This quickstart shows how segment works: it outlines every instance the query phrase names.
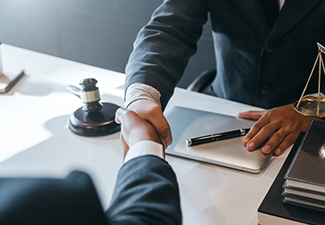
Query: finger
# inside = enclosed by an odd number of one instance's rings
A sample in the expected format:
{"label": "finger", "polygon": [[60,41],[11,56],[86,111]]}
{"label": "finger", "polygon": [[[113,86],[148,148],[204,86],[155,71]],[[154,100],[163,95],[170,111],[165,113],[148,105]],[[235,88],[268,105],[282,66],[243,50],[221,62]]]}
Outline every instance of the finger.
{"label": "finger", "polygon": [[[249,141],[247,144],[247,149],[249,150],[253,150],[257,148],[260,145],[269,137],[281,127],[281,120],[276,120],[266,125],[261,127],[260,131],[254,136]],[[284,138],[285,134],[284,132],[280,131],[278,132],[272,136],[269,142],[271,141],[271,143],[275,143],[274,146],[277,146],[280,141],[281,137]],[[265,150],[266,151],[268,151],[268,147],[266,145]],[[271,148],[270,152],[272,150]]]}
{"label": "finger", "polygon": [[240,118],[246,119],[257,120],[259,119],[264,115],[265,111],[248,111],[246,112],[242,112],[238,113],[237,117],[238,116]]}
{"label": "finger", "polygon": [[172,143],[172,137],[170,128],[168,123],[166,119],[163,114],[161,107],[156,103],[150,100],[143,99],[141,100],[135,101],[131,104],[128,107],[128,109],[135,111],[137,114],[148,122],[154,127],[158,134],[165,148]]}
{"label": "finger", "polygon": [[284,141],[286,137],[290,132],[288,132],[287,133],[286,128],[280,128],[279,130],[274,133],[270,139],[262,148],[262,152],[266,154],[268,154],[278,146]]}
{"label": "finger", "polygon": [[131,110],[121,108],[121,109],[117,110],[116,116],[117,120],[121,123],[121,134],[122,134],[126,144],[128,145],[127,148],[131,147],[136,143],[140,141],[147,140],[153,141],[162,144],[158,134],[153,126],[142,118],[135,112]]}
{"label": "finger", "polygon": [[[249,132],[246,135],[243,141],[243,143],[246,147],[250,141],[251,143],[252,138],[253,138],[266,126],[270,123],[270,119],[264,114],[251,128]],[[254,148],[252,143],[251,146],[249,150],[252,150],[256,148],[258,146],[254,146]],[[269,134],[270,135],[273,133]]]}
{"label": "finger", "polygon": [[172,137],[170,127],[167,121],[162,112],[163,111],[158,110],[154,110],[151,114],[147,116],[146,121],[148,121],[156,130],[165,147],[165,148],[171,144],[172,144]]}
{"label": "finger", "polygon": [[130,145],[130,134],[131,136],[133,130],[136,129],[141,129],[141,126],[144,126],[142,125],[147,123],[142,119],[134,112],[130,110],[123,108],[119,108],[116,112],[115,118],[116,122],[121,124],[121,136],[123,136],[125,143],[127,143],[129,147]]}
{"label": "finger", "polygon": [[120,139],[122,144],[123,152],[123,159],[124,159],[129,149],[129,147],[125,140],[123,135],[121,133]]}
{"label": "finger", "polygon": [[116,116],[116,122],[122,124],[122,127],[128,128],[129,129],[125,129],[125,132],[131,128],[134,127],[144,119],[141,119],[139,115],[138,115],[134,112],[130,110],[123,108],[119,108],[116,112],[115,118]]}
{"label": "finger", "polygon": [[283,141],[278,145],[274,151],[274,154],[278,156],[282,154],[285,150],[289,148],[289,146],[293,144],[298,136],[296,133],[292,133],[288,135],[287,135]]}
{"label": "finger", "polygon": [[115,113],[115,121],[117,124],[121,124],[121,118],[125,112],[126,109],[125,109],[121,107],[120,108],[119,107]]}

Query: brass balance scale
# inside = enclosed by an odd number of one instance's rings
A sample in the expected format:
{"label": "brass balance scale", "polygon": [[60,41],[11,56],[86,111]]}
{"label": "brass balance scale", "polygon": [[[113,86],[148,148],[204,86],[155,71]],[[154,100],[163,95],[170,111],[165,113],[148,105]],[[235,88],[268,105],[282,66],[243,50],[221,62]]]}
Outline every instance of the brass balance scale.
{"label": "brass balance scale", "polygon": [[[294,108],[295,110],[303,115],[308,116],[318,117],[321,118],[325,118],[325,96],[321,91],[321,78],[322,70],[325,76],[325,69],[322,54],[325,54],[325,47],[323,46],[319,43],[317,43],[318,49],[318,53],[314,64],[306,84],[299,100],[294,104]],[[304,95],[312,76],[317,65],[318,63],[318,93],[313,95]],[[324,143],[318,153],[322,156],[321,157],[325,159],[325,145]]]}

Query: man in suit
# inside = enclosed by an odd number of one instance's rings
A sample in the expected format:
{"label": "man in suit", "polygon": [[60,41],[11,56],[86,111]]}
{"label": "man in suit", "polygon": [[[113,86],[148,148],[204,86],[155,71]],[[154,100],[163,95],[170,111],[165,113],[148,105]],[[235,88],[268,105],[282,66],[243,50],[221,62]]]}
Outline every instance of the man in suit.
{"label": "man in suit", "polygon": [[[134,44],[134,48],[126,68],[126,94],[125,105],[155,126],[165,146],[171,145],[172,139],[169,126],[162,112],[182,75],[190,57],[195,53],[198,41],[201,35],[203,26],[209,15],[211,19],[216,59],[216,77],[212,83],[209,92],[212,95],[268,109],[264,111],[253,111],[240,113],[238,117],[258,120],[245,137],[244,144],[249,150],[253,150],[272,135],[261,150],[268,155],[273,149],[275,154],[279,155],[293,143],[300,132],[306,130],[311,119],[296,112],[293,108],[293,103],[298,100],[303,90],[317,55],[317,47],[316,42],[325,43],[325,29],[319,25],[325,23],[325,0],[227,0],[165,0],[156,10],[148,24],[140,31]],[[317,76],[313,76],[309,84],[306,94],[317,93]]]}
{"label": "man in suit", "polygon": [[0,179],[0,225],[6,225],[84,225],[106,225],[110,224],[129,225],[160,225],[177,225],[182,223],[178,184],[173,170],[164,159],[164,150],[157,133],[153,127],[142,119],[134,112],[122,108],[117,111],[116,122],[121,123],[123,144],[125,156],[124,163],[118,174],[113,195],[109,209],[104,213],[91,178],[83,172],[73,171],[66,179],[6,178]]}

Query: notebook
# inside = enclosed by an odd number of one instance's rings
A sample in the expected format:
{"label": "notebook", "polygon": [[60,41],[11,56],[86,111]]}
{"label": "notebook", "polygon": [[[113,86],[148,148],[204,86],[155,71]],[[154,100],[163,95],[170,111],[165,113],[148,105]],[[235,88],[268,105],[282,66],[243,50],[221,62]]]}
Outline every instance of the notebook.
{"label": "notebook", "polygon": [[166,118],[170,125],[173,138],[173,143],[166,150],[166,154],[213,164],[252,173],[260,173],[265,167],[272,156],[272,153],[268,155],[262,153],[261,147],[252,152],[247,150],[242,141],[244,137],[235,138],[188,147],[186,144],[186,139],[217,133],[235,130],[242,128],[250,128],[254,123],[254,121],[246,120],[226,115],[176,106],[165,112]]}

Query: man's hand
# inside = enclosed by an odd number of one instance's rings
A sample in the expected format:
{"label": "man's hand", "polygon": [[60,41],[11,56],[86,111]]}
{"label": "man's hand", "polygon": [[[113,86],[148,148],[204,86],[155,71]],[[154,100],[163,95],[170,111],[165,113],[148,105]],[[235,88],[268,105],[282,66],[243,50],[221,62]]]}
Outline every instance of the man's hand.
{"label": "man's hand", "polygon": [[119,108],[116,112],[116,116],[115,119],[116,123],[121,124],[121,139],[124,151],[124,158],[128,151],[131,146],[140,141],[142,141],[147,140],[156,142],[162,144],[158,135],[154,127],[144,120],[138,115],[134,112],[123,108]]}
{"label": "man's hand", "polygon": [[277,155],[281,155],[296,139],[301,131],[306,131],[307,128],[310,122],[314,117],[307,117],[302,115],[294,110],[293,104],[289,104],[284,106],[263,111],[250,111],[237,114],[239,118],[258,120],[253,126],[249,132],[243,140],[243,144],[247,146],[248,150],[253,150],[261,144],[271,135],[273,136],[270,139],[262,148],[262,153],[269,154],[273,149],[276,156]]}
{"label": "man's hand", "polygon": [[170,127],[166,119],[163,114],[161,107],[156,103],[155,102],[150,100],[141,99],[131,103],[128,107],[128,109],[133,111],[135,112],[142,118],[151,124],[156,130],[165,148],[167,148],[172,142],[172,137]]}

